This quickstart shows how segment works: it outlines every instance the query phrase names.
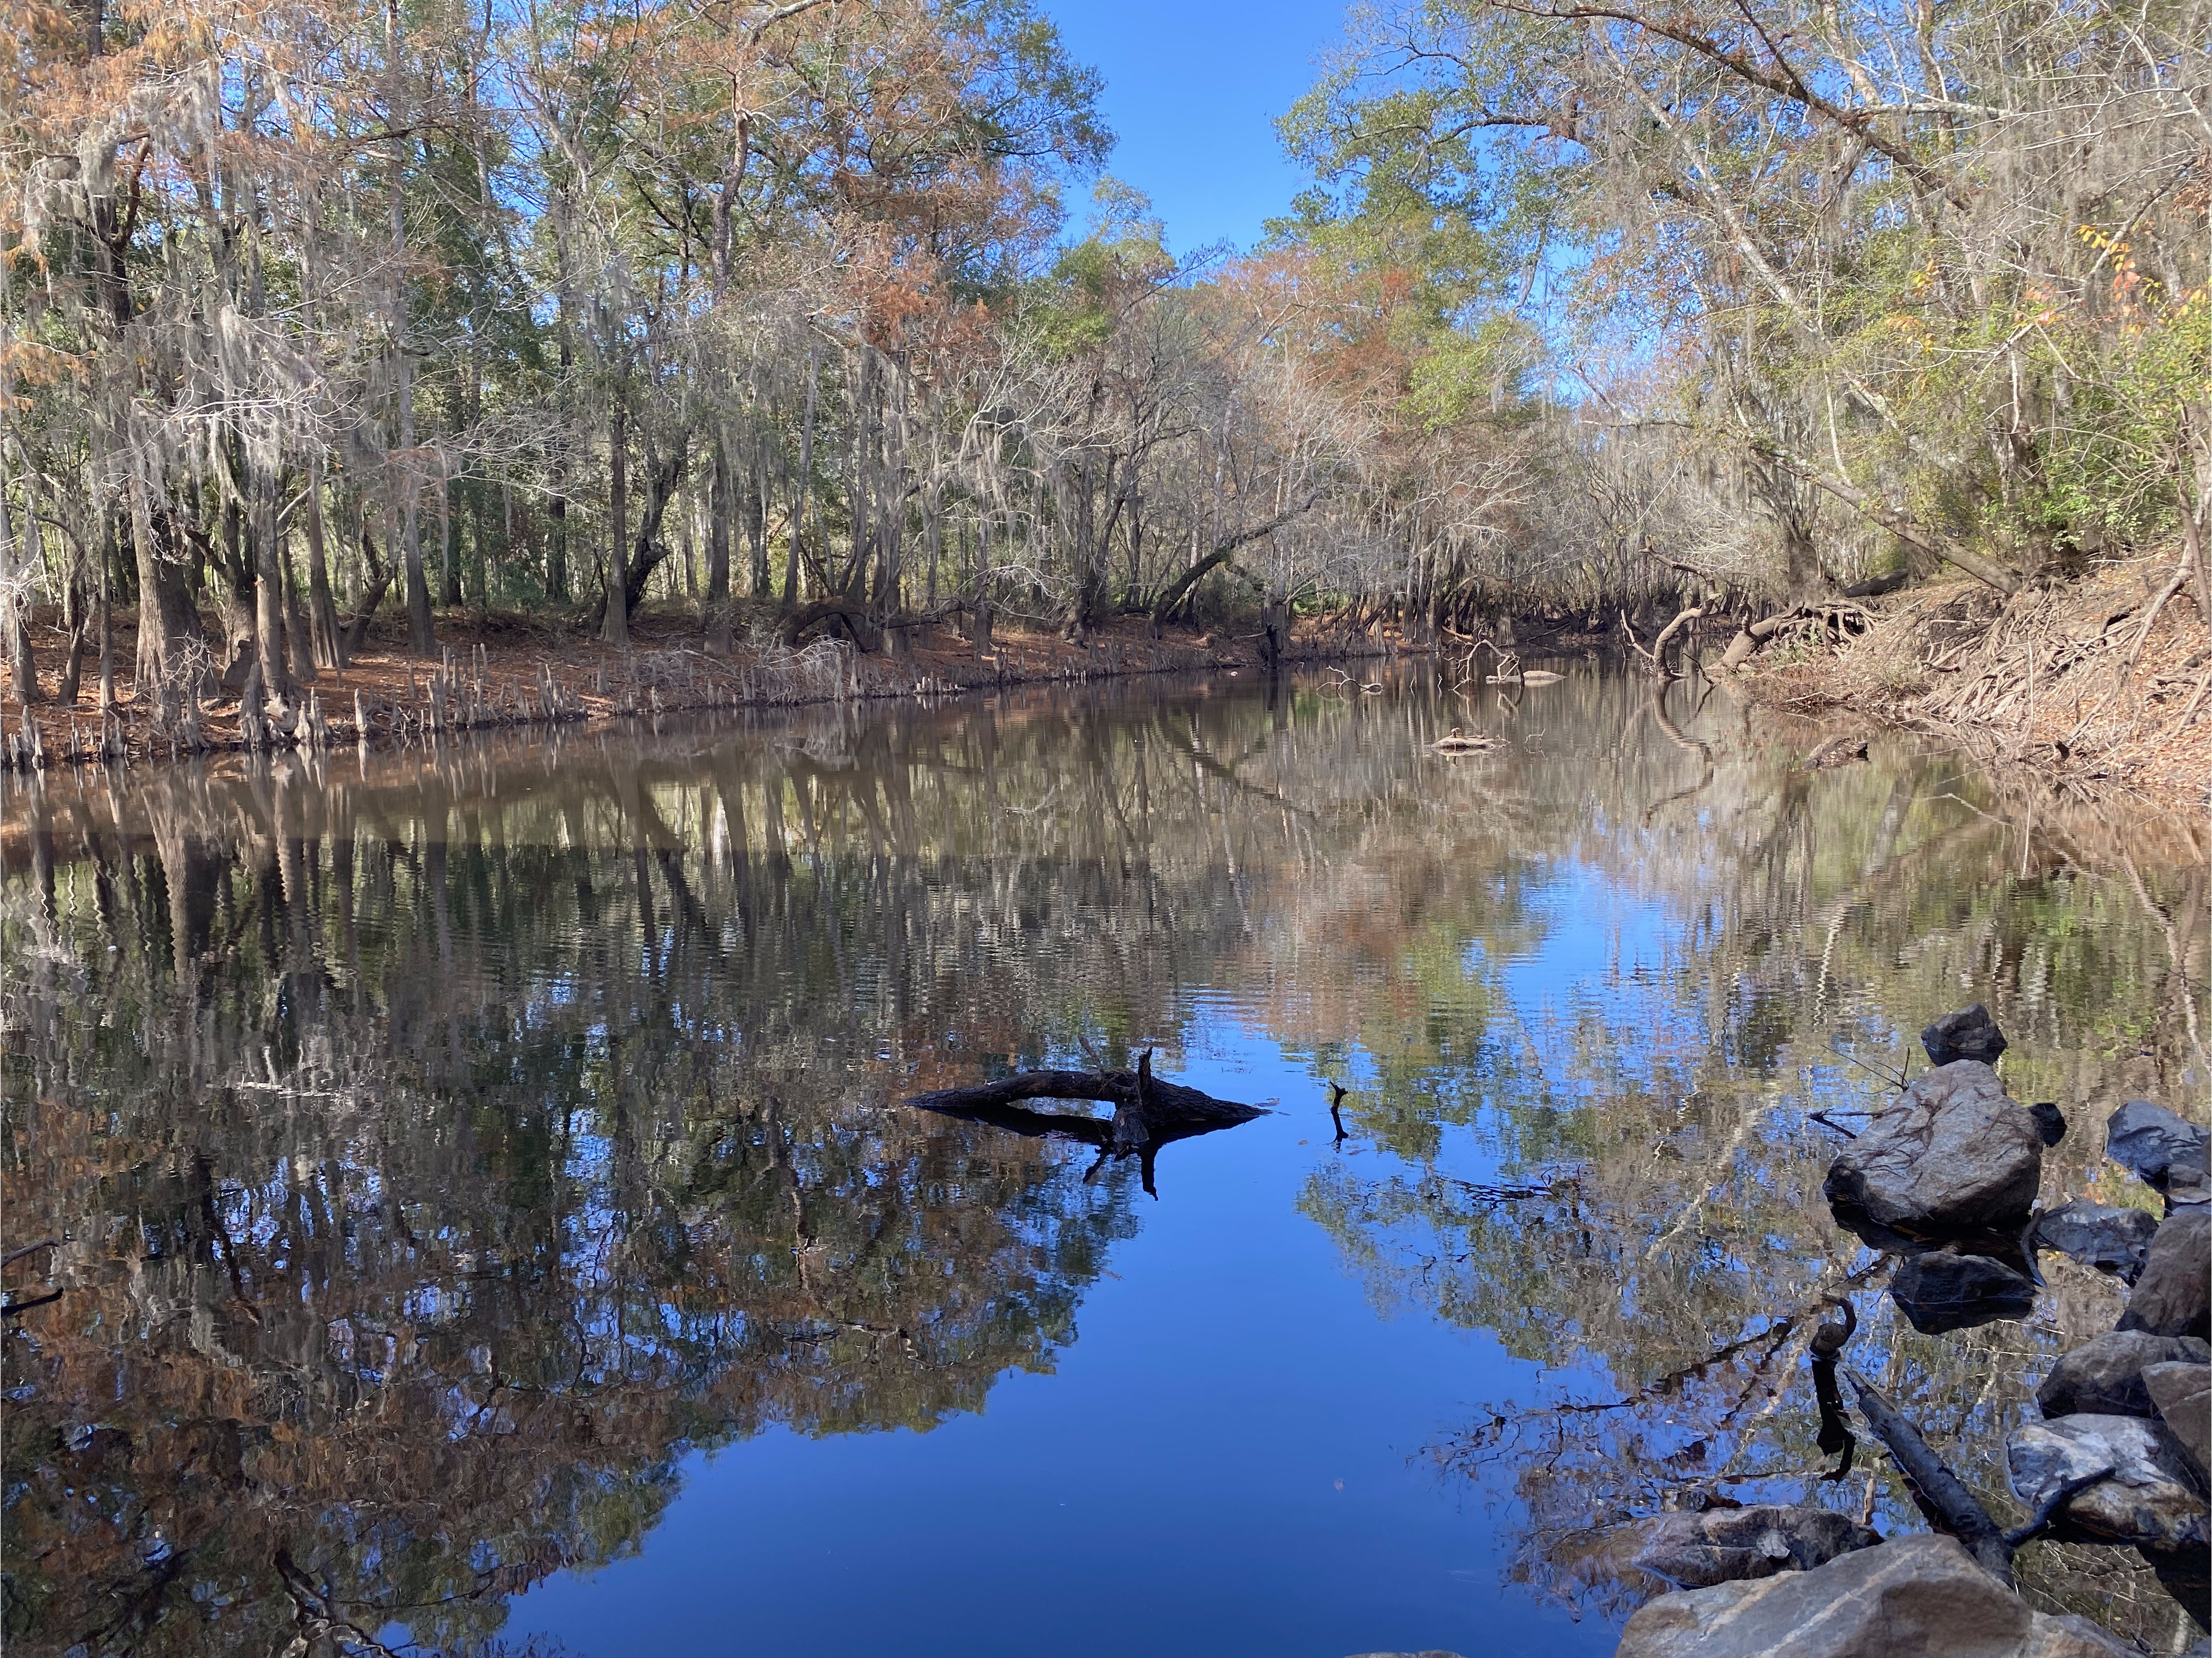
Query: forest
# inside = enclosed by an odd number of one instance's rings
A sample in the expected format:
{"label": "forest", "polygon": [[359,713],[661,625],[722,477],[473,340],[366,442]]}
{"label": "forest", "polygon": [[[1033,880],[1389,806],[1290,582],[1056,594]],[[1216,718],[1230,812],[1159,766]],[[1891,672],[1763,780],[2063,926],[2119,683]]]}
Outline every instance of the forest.
{"label": "forest", "polygon": [[[489,616],[526,613],[621,649],[641,610],[681,619],[711,654],[797,620],[896,653],[913,626],[1003,617],[1078,640],[1124,616],[1348,614],[1422,640],[1517,612],[1654,622],[1693,604],[1743,614],[1942,574],[2010,598],[2119,557],[2154,557],[2205,614],[2212,495],[2206,4],[1462,0],[1364,9],[1280,131],[1311,185],[1257,248],[1171,250],[1146,199],[1113,177],[1098,82],[1028,0],[9,0],[9,94],[0,122],[0,601],[15,701],[76,702],[94,660],[100,693],[185,697],[249,661],[273,698],[386,633],[424,657]],[[36,637],[67,665],[40,680]]]}

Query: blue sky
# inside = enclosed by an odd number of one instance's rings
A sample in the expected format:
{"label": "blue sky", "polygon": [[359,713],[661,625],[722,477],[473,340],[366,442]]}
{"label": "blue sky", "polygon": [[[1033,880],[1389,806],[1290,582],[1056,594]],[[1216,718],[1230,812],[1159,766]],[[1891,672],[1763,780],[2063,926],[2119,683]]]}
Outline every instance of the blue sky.
{"label": "blue sky", "polygon": [[1284,212],[1304,179],[1282,155],[1273,123],[1317,76],[1316,57],[1342,38],[1345,0],[1044,0],[1073,57],[1100,70],[1106,79],[1102,112],[1120,140],[1109,165],[1112,173],[1151,197],[1176,253],[1226,239],[1243,249],[1259,239],[1264,220]]}

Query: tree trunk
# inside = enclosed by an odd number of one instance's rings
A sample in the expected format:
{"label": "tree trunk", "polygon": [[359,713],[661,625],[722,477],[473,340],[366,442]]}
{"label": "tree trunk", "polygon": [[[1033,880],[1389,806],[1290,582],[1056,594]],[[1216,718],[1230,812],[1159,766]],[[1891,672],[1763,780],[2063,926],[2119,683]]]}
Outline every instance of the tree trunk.
{"label": "tree trunk", "polygon": [[196,604],[185,586],[183,569],[163,549],[177,540],[173,515],[165,504],[144,514],[142,521],[134,521],[132,540],[138,587],[136,676],[141,685],[149,685],[177,676],[184,657],[196,644],[204,647],[204,635]]}
{"label": "tree trunk", "polygon": [[349,660],[360,652],[376,610],[393,580],[392,569],[380,562],[368,531],[365,506],[361,528],[361,544],[368,580],[357,612],[347,629],[340,648],[341,659]]}
{"label": "tree trunk", "polygon": [[270,696],[288,700],[295,690],[285,654],[282,577],[275,477],[256,468],[248,475],[253,494],[252,523],[246,527],[252,539],[253,623],[264,692]]}
{"label": "tree trunk", "polygon": [[[550,481],[550,524],[544,584],[545,596],[550,602],[562,603],[569,599],[567,487],[569,475],[565,434],[557,430],[549,447]],[[574,351],[564,298],[556,325],[558,351],[562,385],[566,386],[573,367]]]}
{"label": "tree trunk", "polygon": [[440,603],[449,609],[458,609],[465,604],[465,598],[454,556],[453,525],[454,493],[458,484],[449,478],[441,482],[441,533]]}
{"label": "tree trunk", "polygon": [[628,502],[626,466],[627,428],[625,400],[618,386],[612,397],[610,417],[610,512],[611,522],[611,571],[606,584],[602,637],[609,645],[628,647],[629,574],[626,538]]}
{"label": "tree trunk", "polygon": [[319,665],[341,671],[346,665],[340,627],[329,576],[321,478],[319,468],[310,473],[305,505],[309,573],[309,635],[314,659]]}
{"label": "tree trunk", "polygon": [[709,489],[708,542],[707,630],[710,648],[720,653],[730,648],[730,529],[732,475],[726,434],[716,435]]}
{"label": "tree trunk", "polygon": [[1217,542],[1211,553],[1195,562],[1156,600],[1152,613],[1156,624],[1165,621],[1183,598],[1208,572],[1229,562],[1239,548],[1267,534],[1311,508],[1322,496],[1318,490],[1272,518]]}
{"label": "tree trunk", "polygon": [[100,682],[99,708],[104,715],[115,708],[115,671],[112,609],[112,572],[115,560],[117,527],[121,514],[112,510],[106,514],[103,535],[98,617]]}
{"label": "tree trunk", "polygon": [[781,601],[782,609],[788,611],[797,604],[799,568],[805,506],[811,486],[813,442],[819,378],[818,346],[810,338],[806,390],[799,464]]}
{"label": "tree trunk", "polygon": [[313,683],[318,677],[316,653],[312,642],[312,632],[300,594],[298,571],[291,555],[289,536],[288,532],[279,539],[279,561],[283,570],[285,600],[284,616],[287,642],[287,656],[295,678],[303,683]]}
{"label": "tree trunk", "polygon": [[748,446],[752,484],[745,497],[746,529],[750,552],[750,591],[755,598],[766,598],[771,591],[767,534],[769,473],[765,445],[757,426]]}
{"label": "tree trunk", "polygon": [[631,547],[624,590],[629,610],[633,613],[642,604],[648,580],[665,557],[668,548],[659,535],[666,509],[678,493],[685,468],[690,432],[679,431],[669,452],[656,464],[648,474],[647,501]]}
{"label": "tree trunk", "polygon": [[26,707],[40,701],[30,641],[30,598],[34,574],[32,556],[19,556],[15,523],[8,503],[4,477],[0,477],[0,630],[4,630],[11,690]]}

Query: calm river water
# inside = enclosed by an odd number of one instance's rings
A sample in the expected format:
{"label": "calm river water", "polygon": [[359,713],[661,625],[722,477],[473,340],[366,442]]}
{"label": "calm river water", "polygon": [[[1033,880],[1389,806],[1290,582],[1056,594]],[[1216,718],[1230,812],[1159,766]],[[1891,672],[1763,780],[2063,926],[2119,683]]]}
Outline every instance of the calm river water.
{"label": "calm river water", "polygon": [[[2001,1068],[2018,1098],[2062,1102],[2075,1128],[2047,1163],[2045,1196],[2154,1203],[2100,1155],[2103,1114],[2138,1094],[2204,1114],[2208,889],[2202,825],[2021,805],[1951,756],[1901,738],[1827,772],[1720,692],[1577,667],[1514,701],[1413,677],[1385,689],[1165,684],[388,755],[53,778],[0,796],[6,1242],[5,1636],[22,1655],[414,1649],[1013,1658],[1337,1658],[1372,1652],[1603,1655],[1643,1594],[1613,1527],[1702,1494],[1870,1509],[1886,1532],[1922,1527],[1878,1446],[1828,1481],[1804,1351],[1823,1295],[1853,1294],[1863,1321],[1853,1351],[2011,1520],[1996,1452],[2061,1344],[2110,1326],[2119,1288],[2050,1258],[2033,1316],[1933,1337],[1911,1332],[1880,1291],[1889,1265],[1834,1224],[1818,1193],[1838,1138],[1808,1114],[1865,1109],[1932,1016],[1983,999],[2014,1041]],[[1039,1065],[1126,1065],[1150,1047],[1159,1073],[1274,1114],[1164,1150],[1152,1198],[1129,1162],[902,1107],[904,1096]],[[2195,1633],[2133,1556],[2038,1545],[2022,1557],[2030,1591],[2178,1651]],[[1496,753],[1447,760],[1427,745],[1455,724],[1505,739]]]}

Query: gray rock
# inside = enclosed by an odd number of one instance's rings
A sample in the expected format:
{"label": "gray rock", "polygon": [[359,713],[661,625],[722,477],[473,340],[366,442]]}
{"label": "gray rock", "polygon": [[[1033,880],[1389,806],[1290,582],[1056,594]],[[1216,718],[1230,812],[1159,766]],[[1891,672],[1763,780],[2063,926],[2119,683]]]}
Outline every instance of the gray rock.
{"label": "gray rock", "polygon": [[2158,1219],[2146,1211],[2081,1199],[2071,1202],[2039,1218],[2035,1233],[2036,1247],[2054,1251],[2084,1265],[2113,1274],[2131,1284],[2141,1275],[2149,1242],[2158,1226]]}
{"label": "gray rock", "polygon": [[2055,1146],[2063,1141],[2067,1131],[2068,1124],[2059,1107],[2053,1102],[2040,1102],[2029,1106],[2030,1113],[2035,1119],[2042,1139],[2045,1146]]}
{"label": "gray rock", "polygon": [[2177,1163],[2188,1165],[2200,1180],[2209,1160],[2207,1130],[2148,1100],[2128,1101],[2107,1120],[2106,1155],[2159,1191],[2166,1190],[2170,1169]]}
{"label": "gray rock", "polygon": [[2179,1210],[2160,1226],[2148,1248],[2143,1272],[2135,1285],[2118,1327],[2124,1330],[2145,1330],[2155,1334],[2212,1337],[2212,1209],[2193,1207]]}
{"label": "gray rock", "polygon": [[1923,1029],[1922,1041],[1931,1066],[1942,1067],[1964,1059],[1993,1065],[2008,1044],[1983,1005],[1978,1004],[1942,1017]]}
{"label": "gray rock", "polygon": [[2178,1159],[2168,1165],[2164,1194],[2168,1215],[2185,1206],[2212,1204],[2212,1181],[2203,1166],[2184,1159]]}
{"label": "gray rock", "polygon": [[2022,1658],[2142,1658],[2138,1649],[2081,1616],[2037,1614]]}
{"label": "gray rock", "polygon": [[2205,1503],[2192,1491],[2185,1457],[2158,1424],[2138,1417],[2081,1413],[2021,1425],[2008,1437],[2007,1459],[2010,1485],[2021,1501],[2034,1509],[2069,1482],[2106,1468],[2112,1475],[2071,1497],[2056,1519],[2054,1533],[2078,1540],[2131,1544],[2165,1553],[2203,1550],[2212,1543]]}
{"label": "gray rock", "polygon": [[1880,1534],[1830,1510],[1774,1505],[1753,1505],[1742,1508],[1662,1514],[1632,1523],[1637,1538],[1630,1564],[1679,1586],[1694,1588],[1769,1576],[1778,1571],[1815,1568],[1845,1552],[1880,1544]]}
{"label": "gray rock", "polygon": [[2203,1363],[2163,1363],[2146,1367],[2142,1379],[2157,1412],[2175,1442],[2193,1462],[2201,1486],[2212,1473],[2212,1366]]}
{"label": "gray rock", "polygon": [[1911,1257],[1898,1269],[1890,1286],[1893,1298],[1915,1329],[1924,1334],[1940,1333],[2003,1320],[2025,1318],[2033,1311],[2036,1288],[2030,1279],[1998,1261],[1984,1256],[1932,1251]]}
{"label": "gray rock", "polygon": [[1638,1610],[1625,1629],[1615,1658],[2115,1658],[2129,1650],[2078,1619],[2040,1615],[1973,1562],[1960,1545],[1948,1536],[1919,1535],[1852,1552],[1814,1570],[1664,1595]]}
{"label": "gray rock", "polygon": [[1953,1232],[2015,1222],[2028,1213],[2039,1183],[2043,1145],[2033,1116],[2007,1096],[1993,1071],[1979,1061],[1961,1060],[1922,1073],[1894,1105],[1874,1116],[1859,1136],[1845,1147],[1828,1172],[1824,1189],[1831,1202],[1859,1211],[1881,1224],[1920,1233]]}
{"label": "gray rock", "polygon": [[2098,1337],[2062,1357],[2037,1392],[2038,1405],[2046,1418],[2081,1412],[2154,1418],[2159,1414],[2142,1374],[2148,1366],[2175,1363],[2201,1367],[2212,1360],[2212,1345],[2194,1338],[2158,1336],[2142,1331],[2113,1331]]}

